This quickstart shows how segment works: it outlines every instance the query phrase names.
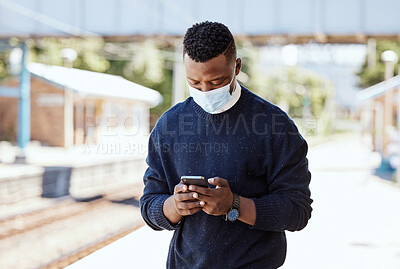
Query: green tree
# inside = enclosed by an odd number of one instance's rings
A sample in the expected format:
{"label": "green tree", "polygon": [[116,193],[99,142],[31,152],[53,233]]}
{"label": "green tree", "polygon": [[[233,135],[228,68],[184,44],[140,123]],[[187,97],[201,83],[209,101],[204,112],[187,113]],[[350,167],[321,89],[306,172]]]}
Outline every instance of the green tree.
{"label": "green tree", "polygon": [[307,116],[313,116],[318,119],[321,115],[327,100],[331,95],[333,91],[333,85],[328,79],[324,78],[317,74],[308,70],[298,67],[284,67],[275,69],[265,77],[265,87],[261,89],[258,93],[263,97],[274,103],[279,104],[288,108],[288,113],[293,117],[301,117],[306,116],[304,113],[312,113]]}
{"label": "green tree", "polygon": [[7,78],[9,75],[8,70],[7,72],[8,60],[9,53],[4,53],[6,52],[1,53],[0,51],[0,80]]}
{"label": "green tree", "polygon": [[242,59],[242,72],[246,73],[248,77],[247,81],[242,81],[243,84],[265,99],[271,102],[287,109],[289,115],[293,117],[303,117],[305,113],[312,113],[309,116],[319,119],[325,106],[326,101],[333,95],[333,84],[327,79],[309,70],[298,67],[279,67],[268,72],[264,70],[259,61],[258,49],[254,47],[248,42],[244,42],[238,45],[239,55]]}
{"label": "green tree", "polygon": [[143,42],[119,44],[115,44],[119,49],[121,54],[128,53],[122,57],[110,61],[110,66],[106,71],[106,73],[120,75],[131,81],[155,90],[159,91],[163,97],[163,103],[151,109],[150,112],[152,114],[151,125],[154,125],[156,120],[168,109],[171,107],[172,89],[172,74],[173,59],[172,55],[173,48],[157,42],[154,40],[149,39]]}
{"label": "green tree", "polygon": [[46,64],[64,66],[63,60],[60,56],[61,49],[66,48],[71,48],[77,52],[77,58],[73,63],[73,67],[75,68],[98,72],[104,72],[109,68],[110,64],[109,62],[102,54],[104,47],[104,39],[97,37],[92,37],[88,38],[41,38],[34,41],[31,51],[32,52],[31,59],[32,61]]}
{"label": "green tree", "polygon": [[[98,37],[82,38],[50,38],[41,38],[27,41],[31,48],[31,61],[45,64],[63,66],[63,60],[60,56],[60,53],[63,48],[73,48],[77,53],[77,58],[73,63],[74,68],[123,76],[125,78],[131,81],[156,90],[162,94],[163,98],[163,104],[151,109],[152,116],[153,121],[171,106],[172,78],[172,65],[170,59],[164,55],[171,47],[150,39],[141,42],[119,43],[106,43],[103,39]],[[11,76],[8,72],[8,64],[9,51],[0,52],[0,80]],[[10,42],[17,46],[19,41],[13,38]]]}
{"label": "green tree", "polygon": [[[376,51],[376,63],[375,67],[371,68],[368,67],[368,62],[367,55],[364,61],[361,71],[357,74],[360,79],[359,83],[362,88],[366,88],[376,84],[384,80],[385,66],[381,59],[381,54],[386,50],[391,50],[395,52],[400,57],[400,43],[398,42],[387,40],[377,40]],[[395,75],[397,75],[399,70],[398,69],[398,65],[395,65]]]}

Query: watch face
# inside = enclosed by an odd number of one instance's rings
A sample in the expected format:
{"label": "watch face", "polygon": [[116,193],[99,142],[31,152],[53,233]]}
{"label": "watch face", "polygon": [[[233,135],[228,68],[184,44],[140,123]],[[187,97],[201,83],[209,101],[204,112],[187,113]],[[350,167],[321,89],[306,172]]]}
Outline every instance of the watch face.
{"label": "watch face", "polygon": [[235,221],[239,216],[239,211],[237,209],[233,209],[229,211],[228,214],[228,220],[231,221]]}

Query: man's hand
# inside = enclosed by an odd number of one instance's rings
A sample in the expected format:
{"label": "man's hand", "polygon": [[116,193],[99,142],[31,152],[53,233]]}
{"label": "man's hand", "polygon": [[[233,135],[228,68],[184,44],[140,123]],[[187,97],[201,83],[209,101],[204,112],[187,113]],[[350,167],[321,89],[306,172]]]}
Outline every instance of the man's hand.
{"label": "man's hand", "polygon": [[174,196],[173,194],[174,200],[175,208],[178,214],[182,216],[192,215],[202,210],[202,206],[205,204],[204,201],[196,200],[199,196],[197,192],[188,191],[188,186],[182,183],[179,183],[179,184],[175,186],[174,191]]}
{"label": "man's hand", "polygon": [[183,216],[191,215],[199,212],[204,204],[204,201],[196,200],[198,198],[198,194],[196,192],[192,192],[188,191],[188,186],[184,184],[180,183],[175,186],[173,195],[166,199],[163,205],[163,212],[166,218],[173,224],[177,224],[181,220]]}
{"label": "man's hand", "polygon": [[[187,185],[180,183],[174,187],[174,194],[169,197],[165,202],[163,208],[163,213],[171,223],[176,224],[185,216],[195,214],[201,210],[210,215],[222,215],[226,214],[232,205],[233,201],[233,195],[230,189],[228,181],[219,177],[216,177],[208,179],[209,183],[216,186],[216,188],[206,188],[194,185]],[[256,218],[256,211],[254,203],[250,198],[240,197],[240,209],[239,220],[250,225],[254,225]]]}
{"label": "man's hand", "polygon": [[228,181],[219,177],[209,178],[208,181],[209,183],[216,186],[216,188],[206,188],[194,185],[189,185],[189,190],[199,194],[198,195],[197,200],[206,202],[203,207],[202,205],[202,210],[206,213],[210,215],[216,215],[214,216],[222,215],[226,214],[232,205],[233,201],[233,194],[230,189]]}

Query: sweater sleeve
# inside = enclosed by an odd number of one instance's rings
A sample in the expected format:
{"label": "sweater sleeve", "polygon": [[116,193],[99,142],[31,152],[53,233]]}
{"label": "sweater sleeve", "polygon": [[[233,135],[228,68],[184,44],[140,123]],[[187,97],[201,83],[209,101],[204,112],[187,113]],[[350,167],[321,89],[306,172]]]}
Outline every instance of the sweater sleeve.
{"label": "sweater sleeve", "polygon": [[311,174],[308,168],[308,161],[306,157],[308,149],[307,143],[298,131],[298,129],[290,119],[289,123],[281,133],[276,135],[272,140],[274,149],[272,156],[274,163],[271,167],[268,178],[268,187],[269,193],[262,197],[251,199],[254,201],[256,210],[256,220],[254,225],[249,227],[255,229],[273,231],[282,231],[286,230],[293,231],[297,231],[303,229],[307,224],[312,212],[311,204],[313,201],[310,197],[310,192],[309,185],[311,178]]}
{"label": "sweater sleeve", "polygon": [[154,129],[149,138],[148,153],[146,160],[148,167],[144,175],[144,191],[142,196],[140,199],[140,203],[141,213],[144,220],[153,230],[173,230],[178,229],[180,223],[172,225],[163,213],[163,204],[168,197],[172,195],[168,187],[161,160],[159,143],[156,143],[157,139],[157,134]]}

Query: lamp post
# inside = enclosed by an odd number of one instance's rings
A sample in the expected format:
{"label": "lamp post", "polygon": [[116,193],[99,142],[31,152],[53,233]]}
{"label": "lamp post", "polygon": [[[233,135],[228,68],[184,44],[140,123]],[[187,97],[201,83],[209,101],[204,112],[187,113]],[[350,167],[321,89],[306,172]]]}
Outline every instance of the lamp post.
{"label": "lamp post", "polygon": [[[64,146],[67,150],[69,148],[73,145],[74,133],[74,128],[73,115],[74,111],[73,96],[72,90],[65,86],[64,91]],[[64,61],[64,65],[68,68],[73,68],[73,62],[77,57],[77,53],[73,49],[69,48],[63,48],[60,53]]]}
{"label": "lamp post", "polygon": [[[397,142],[398,158],[400,158],[400,88],[398,88],[397,91]],[[396,173],[397,184],[400,188],[400,164],[399,162]],[[400,63],[398,66],[398,72],[400,75]],[[396,56],[396,63],[398,59]]]}
{"label": "lamp post", "polygon": [[23,42],[21,51],[15,50],[10,60],[12,65],[15,64],[14,60],[21,59],[20,66],[14,71],[20,73],[19,95],[18,110],[18,128],[17,139],[19,148],[19,152],[16,157],[15,163],[26,163],[25,147],[29,143],[30,139],[30,74],[27,68],[29,49],[25,42],[24,44]]}
{"label": "lamp post", "polygon": [[[387,50],[382,53],[381,58],[385,65],[385,73],[384,77],[386,84],[386,88],[384,100],[384,127],[386,131],[388,127],[393,126],[393,93],[392,89],[388,89],[388,80],[393,77],[394,71],[394,64],[398,61],[396,53],[390,50]],[[386,132],[384,134],[385,139],[384,148],[384,153],[387,154],[388,137]]]}
{"label": "lamp post", "polygon": [[[384,108],[384,124],[383,141],[384,139],[383,148],[383,152],[382,163],[387,163],[388,171],[393,169],[389,163],[388,154],[388,146],[390,142],[390,139],[388,131],[393,125],[393,107],[394,101],[393,103],[394,90],[390,87],[389,83],[389,79],[393,77],[394,73],[394,64],[398,62],[398,57],[396,53],[390,50],[385,50],[381,55],[381,59],[385,65],[385,73],[384,77],[385,81],[385,85]],[[397,121],[399,124],[399,113],[397,117]]]}
{"label": "lamp post", "polygon": [[172,105],[174,105],[184,100],[185,98],[185,84],[183,79],[184,75],[183,65],[182,60],[182,51],[183,49],[180,43],[181,42],[176,42],[175,45],[175,60],[173,64],[173,77],[172,98]]}

